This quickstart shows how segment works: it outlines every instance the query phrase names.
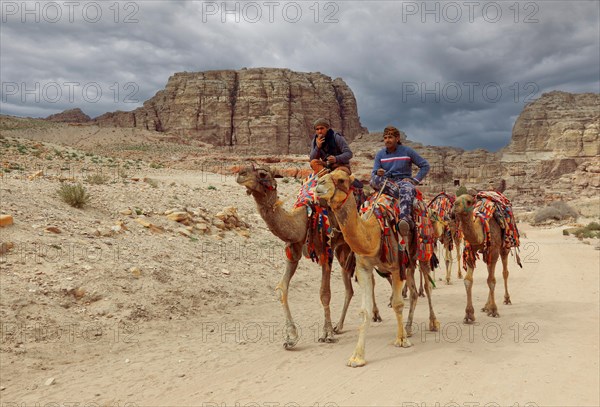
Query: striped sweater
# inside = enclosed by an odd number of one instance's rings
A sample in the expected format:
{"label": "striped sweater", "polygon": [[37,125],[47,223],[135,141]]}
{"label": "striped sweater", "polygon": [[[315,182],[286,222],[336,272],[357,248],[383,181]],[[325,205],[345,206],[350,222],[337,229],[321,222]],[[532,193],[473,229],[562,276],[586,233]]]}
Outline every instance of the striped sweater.
{"label": "striped sweater", "polygon": [[[428,161],[423,158],[414,150],[408,146],[398,145],[394,152],[389,152],[385,147],[377,153],[374,162],[374,166],[371,178],[371,184],[374,188],[379,189],[383,183],[385,178],[389,178],[395,181],[401,180],[404,178],[412,178],[412,164],[415,164],[420,169],[414,179],[420,183],[428,173],[430,169]],[[385,169],[385,176],[380,176],[376,175],[378,169]]]}

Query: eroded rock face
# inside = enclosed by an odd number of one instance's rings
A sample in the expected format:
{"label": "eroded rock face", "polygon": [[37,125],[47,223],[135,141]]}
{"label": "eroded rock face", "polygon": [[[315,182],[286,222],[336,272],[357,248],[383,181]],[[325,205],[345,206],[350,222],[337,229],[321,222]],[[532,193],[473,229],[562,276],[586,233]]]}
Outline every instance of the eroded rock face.
{"label": "eroded rock face", "polygon": [[597,175],[588,169],[590,162],[597,162],[600,157],[600,95],[591,93],[576,94],[554,91],[542,95],[539,99],[527,105],[516,121],[513,130],[511,143],[500,152],[500,160],[505,171],[512,179],[517,188],[530,195],[531,200],[549,194],[557,194],[568,197],[587,196],[595,196],[599,193]]}
{"label": "eroded rock face", "polygon": [[600,140],[599,136],[600,116],[600,95],[591,93],[577,94],[555,91],[544,94],[537,100],[527,105],[516,121],[513,130],[511,143],[503,151],[503,161],[524,161],[528,159],[579,158],[594,157],[600,155]]}
{"label": "eroded rock face", "polygon": [[299,73],[287,69],[265,68],[251,69],[177,73],[170,78],[165,88],[134,111],[107,113],[95,119],[100,126],[139,127],[157,131],[181,133],[218,146],[249,147],[254,152],[285,154],[292,153],[307,153],[315,119],[326,116],[331,122],[333,128],[342,132],[349,141],[368,130],[361,126],[353,93],[342,79],[333,79],[320,73]]}
{"label": "eroded rock face", "polygon": [[49,116],[44,119],[53,122],[76,123],[83,123],[90,122],[92,119],[87,115],[79,108],[74,109],[66,110],[60,113],[54,114]]}

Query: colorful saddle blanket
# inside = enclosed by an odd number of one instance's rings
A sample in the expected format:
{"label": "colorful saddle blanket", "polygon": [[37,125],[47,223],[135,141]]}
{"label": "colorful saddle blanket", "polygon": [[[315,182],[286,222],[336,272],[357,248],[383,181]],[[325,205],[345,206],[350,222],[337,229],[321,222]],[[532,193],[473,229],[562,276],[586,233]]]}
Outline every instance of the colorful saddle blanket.
{"label": "colorful saddle blanket", "polygon": [[[362,215],[372,211],[378,220],[383,234],[381,261],[393,261],[393,257],[394,250],[406,251],[406,244],[403,240],[399,232],[398,225],[401,219],[405,217],[404,213],[408,210],[415,226],[416,232],[415,232],[417,252],[417,259],[423,261],[429,261],[433,254],[434,243],[433,232],[433,226],[428,216],[426,204],[423,202],[421,192],[415,189],[414,195],[416,199],[412,200],[412,207],[403,209],[401,201],[384,193],[378,196],[373,196],[365,202],[360,211]],[[394,233],[399,246],[393,247],[392,239],[389,238],[390,233]]]}
{"label": "colorful saddle blanket", "polygon": [[[489,221],[493,217],[502,229],[502,235],[503,247],[509,249],[520,245],[519,238],[519,234],[513,212],[511,203],[503,194],[493,191],[482,191],[477,194],[473,212],[474,216],[479,217],[482,221],[485,236],[483,248],[480,250],[483,254],[483,259],[487,264],[491,259],[491,252],[489,248],[491,244],[491,235]],[[467,265],[475,268],[475,262],[478,257],[477,253],[473,249],[470,243],[465,242],[465,248],[463,254],[463,266],[466,270]],[[517,254],[517,262],[521,266],[520,261]]]}
{"label": "colorful saddle blanket", "polygon": [[327,261],[331,266],[333,259],[333,252],[331,246],[331,241],[332,229],[327,208],[320,205],[315,194],[318,178],[316,174],[310,174],[303,182],[298,193],[294,208],[302,207],[306,207],[308,218],[308,231],[306,241],[308,258],[320,265]]}

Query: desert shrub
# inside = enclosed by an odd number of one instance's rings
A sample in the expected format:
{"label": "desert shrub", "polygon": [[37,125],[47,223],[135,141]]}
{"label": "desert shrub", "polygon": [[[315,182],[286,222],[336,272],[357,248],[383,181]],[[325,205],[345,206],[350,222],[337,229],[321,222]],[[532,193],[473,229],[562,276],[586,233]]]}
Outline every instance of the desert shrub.
{"label": "desert shrub", "polygon": [[155,180],[150,178],[145,178],[145,182],[149,184],[152,188],[157,188],[158,186],[158,181]]}
{"label": "desert shrub", "polygon": [[92,174],[94,175],[87,176],[84,180],[90,184],[98,185],[105,184],[109,181],[110,177],[106,175],[100,174]]}
{"label": "desert shrub", "polygon": [[85,206],[89,201],[90,197],[87,193],[84,187],[80,184],[62,184],[57,192],[60,198],[65,202],[71,206],[77,208],[81,208]]}
{"label": "desert shrub", "polygon": [[600,230],[600,223],[595,222],[591,222],[586,226],[586,230],[587,229],[591,231],[595,231]]}
{"label": "desert shrub", "polygon": [[596,222],[592,222],[584,227],[569,228],[563,230],[563,235],[567,236],[572,235],[580,239],[585,238],[600,238],[600,225]]}
{"label": "desert shrub", "polygon": [[578,214],[574,209],[564,202],[560,201],[552,202],[550,205],[540,209],[534,215],[534,223],[537,224],[543,223],[554,220],[559,221],[570,219],[577,219]]}

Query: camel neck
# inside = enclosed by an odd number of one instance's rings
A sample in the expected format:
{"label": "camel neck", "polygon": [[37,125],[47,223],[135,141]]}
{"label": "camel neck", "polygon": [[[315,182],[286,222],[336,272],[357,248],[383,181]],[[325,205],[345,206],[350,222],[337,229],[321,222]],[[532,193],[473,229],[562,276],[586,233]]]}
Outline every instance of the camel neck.
{"label": "camel neck", "polygon": [[470,216],[466,214],[461,214],[456,216],[458,216],[462,227],[465,240],[469,242],[472,245],[480,245],[484,243],[483,226],[480,219],[477,217],[472,215]]}
{"label": "camel neck", "polygon": [[278,196],[276,190],[272,190],[262,194],[254,193],[252,194],[255,199],[260,216],[262,217],[270,231],[276,236],[287,243],[294,243],[303,241],[306,236],[307,220],[307,215],[306,210],[300,210],[289,212],[284,209],[278,200]]}
{"label": "camel neck", "polygon": [[356,209],[356,202],[353,195],[346,198],[341,206],[332,209],[346,241],[350,247],[357,255],[366,256],[372,256],[376,255],[379,249],[381,236],[379,225],[375,217],[373,216],[367,220],[362,219],[359,215]]}

